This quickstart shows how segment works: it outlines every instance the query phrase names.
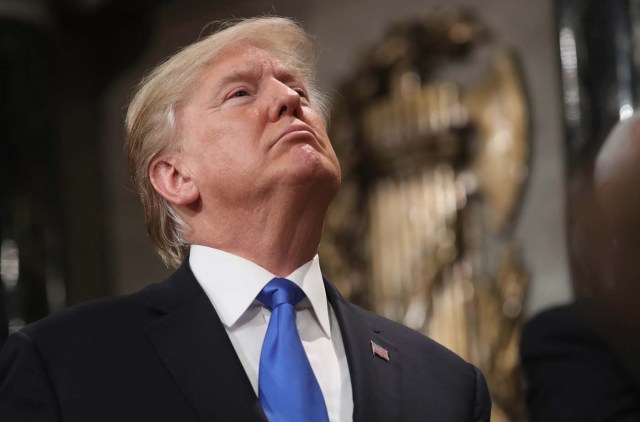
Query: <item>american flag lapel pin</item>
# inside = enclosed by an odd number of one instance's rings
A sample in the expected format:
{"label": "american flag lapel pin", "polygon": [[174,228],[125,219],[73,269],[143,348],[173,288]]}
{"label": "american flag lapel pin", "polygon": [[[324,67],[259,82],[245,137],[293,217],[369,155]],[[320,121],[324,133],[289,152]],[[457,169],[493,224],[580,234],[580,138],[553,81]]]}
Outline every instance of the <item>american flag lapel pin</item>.
{"label": "american flag lapel pin", "polygon": [[384,348],[372,341],[371,342],[373,356],[376,356],[388,362],[390,361],[388,350]]}

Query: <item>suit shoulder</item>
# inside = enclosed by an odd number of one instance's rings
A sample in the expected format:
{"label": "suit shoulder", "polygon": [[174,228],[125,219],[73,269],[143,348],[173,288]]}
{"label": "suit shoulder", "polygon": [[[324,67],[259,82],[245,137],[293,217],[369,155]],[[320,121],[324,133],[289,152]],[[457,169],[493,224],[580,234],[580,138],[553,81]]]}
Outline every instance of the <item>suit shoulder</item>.
{"label": "suit shoulder", "polygon": [[486,381],[480,370],[437,342],[408,327],[363,309],[352,304],[348,304],[354,315],[373,331],[372,340],[378,336],[386,342],[380,345],[389,349],[390,360],[399,359],[403,383],[407,388],[403,389],[403,393],[409,401],[419,403],[425,401],[424,392],[429,391],[430,405],[449,415],[458,415],[450,420],[462,420],[489,421],[491,409],[491,402]]}
{"label": "suit shoulder", "polygon": [[423,356],[425,352],[430,356],[435,356],[439,362],[462,368],[466,371],[470,369],[468,363],[455,353],[436,341],[402,324],[379,315],[352,304],[349,304],[362,319],[367,321],[370,326],[379,328],[385,337],[397,346],[410,353]]}

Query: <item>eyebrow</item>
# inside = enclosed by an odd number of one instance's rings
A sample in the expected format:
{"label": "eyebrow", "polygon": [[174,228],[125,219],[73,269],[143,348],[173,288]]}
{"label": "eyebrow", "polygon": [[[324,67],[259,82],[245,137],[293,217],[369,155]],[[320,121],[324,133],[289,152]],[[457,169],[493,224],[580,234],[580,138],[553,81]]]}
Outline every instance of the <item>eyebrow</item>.
{"label": "eyebrow", "polygon": [[300,72],[287,66],[283,66],[275,69],[275,75],[277,79],[284,83],[289,82],[299,82],[307,84],[305,80]]}
{"label": "eyebrow", "polygon": [[[258,66],[255,67],[252,66],[234,70],[224,76],[218,81],[217,85],[221,86],[227,84],[249,79],[259,79],[262,74],[262,69]],[[305,78],[303,76],[300,72],[287,66],[279,66],[274,71],[276,78],[282,82],[300,82],[306,84]]]}
{"label": "eyebrow", "polygon": [[222,89],[225,86],[231,83],[248,80],[256,80],[260,78],[262,73],[262,70],[256,67],[244,67],[246,68],[237,69],[232,71],[221,78],[216,82],[216,90]]}
{"label": "eyebrow", "polygon": [[298,69],[292,66],[287,63],[281,63],[281,66],[277,66],[274,72],[277,79],[282,82],[286,84],[294,82],[302,84],[305,89],[308,88],[309,82],[302,72]]}

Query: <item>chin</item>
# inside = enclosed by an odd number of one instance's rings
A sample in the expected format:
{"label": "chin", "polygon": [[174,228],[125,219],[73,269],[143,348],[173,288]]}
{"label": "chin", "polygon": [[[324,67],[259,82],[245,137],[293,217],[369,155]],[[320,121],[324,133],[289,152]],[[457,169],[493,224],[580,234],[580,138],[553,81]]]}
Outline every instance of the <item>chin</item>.
{"label": "chin", "polygon": [[336,172],[334,168],[327,166],[296,166],[296,168],[290,168],[286,175],[283,179],[284,183],[292,187],[304,188],[312,192],[323,192],[330,193],[332,197],[337,191],[340,185],[340,172]]}
{"label": "chin", "polygon": [[281,183],[291,186],[302,187],[306,187],[314,191],[319,188],[324,191],[331,191],[335,194],[340,184],[341,172],[336,156],[327,155],[325,151],[320,151],[310,144],[305,143],[301,143],[290,148],[287,155],[283,157],[285,161],[281,163],[281,171],[278,177]]}

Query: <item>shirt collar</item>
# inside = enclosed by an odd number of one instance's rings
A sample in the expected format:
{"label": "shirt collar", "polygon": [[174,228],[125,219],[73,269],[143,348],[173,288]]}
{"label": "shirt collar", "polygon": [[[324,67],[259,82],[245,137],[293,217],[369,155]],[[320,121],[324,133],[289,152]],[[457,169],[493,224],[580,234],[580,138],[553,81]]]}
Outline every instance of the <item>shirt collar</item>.
{"label": "shirt collar", "polygon": [[[230,253],[217,249],[200,245],[192,245],[190,249],[189,264],[197,280],[209,298],[225,326],[229,328],[235,324],[251,305],[258,294],[267,283],[276,276],[254,262]],[[320,325],[327,337],[331,339],[331,333],[326,294],[319,263],[318,254],[312,260],[304,264],[285,277],[295,283],[303,290]]]}

